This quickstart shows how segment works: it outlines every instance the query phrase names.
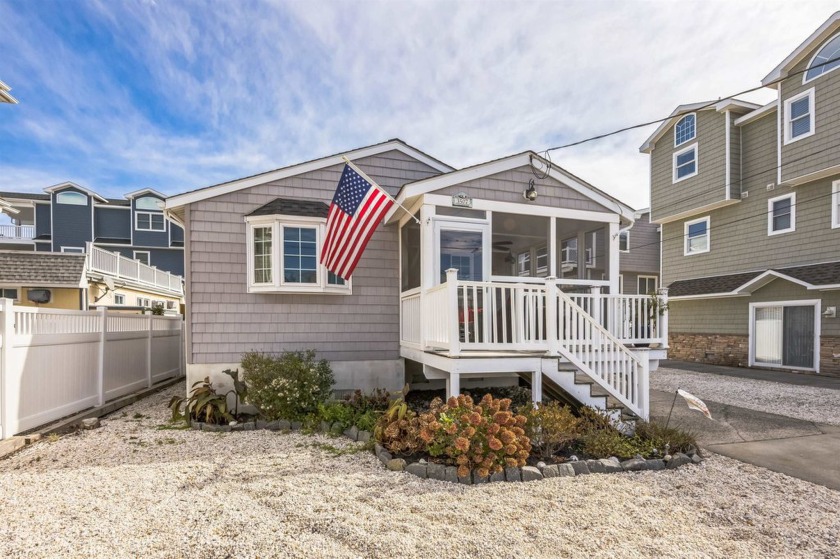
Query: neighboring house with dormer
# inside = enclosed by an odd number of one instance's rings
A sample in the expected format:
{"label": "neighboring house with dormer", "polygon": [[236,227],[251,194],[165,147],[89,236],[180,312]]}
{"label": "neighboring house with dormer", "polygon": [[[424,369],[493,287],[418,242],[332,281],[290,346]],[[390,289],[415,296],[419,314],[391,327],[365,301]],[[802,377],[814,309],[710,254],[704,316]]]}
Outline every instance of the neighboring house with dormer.
{"label": "neighboring house with dormer", "polygon": [[670,357],[677,359],[734,365],[840,374],[840,250],[840,70],[840,15],[838,11],[771,72],[761,83],[777,91],[777,99],[763,107],[733,99],[680,106],[639,149],[651,157],[651,220],[662,227],[662,285],[670,289]]}
{"label": "neighboring house with dormer", "polygon": [[[54,291],[49,306],[69,308],[63,301],[74,301],[73,308],[86,308],[99,305],[122,307],[150,307],[160,303],[173,312],[179,308],[182,296],[183,254],[183,229],[165,217],[163,209],[165,196],[149,188],[129,193],[122,199],[109,199],[75,183],[67,182],[44,189],[44,193],[0,192],[0,209],[7,221],[0,224],[0,250],[42,253],[69,253],[86,255],[85,285],[80,296],[59,296],[60,292]],[[48,288],[45,282],[37,282],[38,271],[27,275],[27,283],[11,285],[8,277],[0,287],[8,293],[14,292],[18,301],[27,302],[28,291]],[[31,257],[25,261],[30,270],[40,262],[48,269],[51,260]]]}

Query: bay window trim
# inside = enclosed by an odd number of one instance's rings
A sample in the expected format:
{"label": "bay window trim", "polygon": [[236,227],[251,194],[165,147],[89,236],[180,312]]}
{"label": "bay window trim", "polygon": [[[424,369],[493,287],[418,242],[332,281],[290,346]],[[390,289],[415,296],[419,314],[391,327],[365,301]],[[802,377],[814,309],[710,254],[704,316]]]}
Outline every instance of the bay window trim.
{"label": "bay window trim", "polygon": [[[245,217],[246,227],[247,287],[248,293],[299,293],[348,295],[352,294],[352,280],[346,280],[344,285],[329,284],[328,279],[328,270],[320,262],[320,253],[326,232],[326,219],[314,217],[278,215]],[[317,283],[301,283],[287,282],[283,273],[284,243],[285,229],[295,227],[312,228],[316,229],[316,249]],[[261,227],[270,227],[272,232],[271,263],[271,283],[255,283],[254,255],[254,230]]]}

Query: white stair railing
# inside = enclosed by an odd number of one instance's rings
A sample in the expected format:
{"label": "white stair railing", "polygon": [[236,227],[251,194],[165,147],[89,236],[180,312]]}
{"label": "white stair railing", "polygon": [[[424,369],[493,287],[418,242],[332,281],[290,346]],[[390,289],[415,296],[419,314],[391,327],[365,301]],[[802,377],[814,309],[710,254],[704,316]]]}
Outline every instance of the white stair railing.
{"label": "white stair railing", "polygon": [[641,359],[580,306],[568,295],[559,290],[552,281],[546,283],[548,304],[548,331],[550,343],[549,351],[563,356],[631,411],[644,419],[648,418],[649,365],[647,359]]}

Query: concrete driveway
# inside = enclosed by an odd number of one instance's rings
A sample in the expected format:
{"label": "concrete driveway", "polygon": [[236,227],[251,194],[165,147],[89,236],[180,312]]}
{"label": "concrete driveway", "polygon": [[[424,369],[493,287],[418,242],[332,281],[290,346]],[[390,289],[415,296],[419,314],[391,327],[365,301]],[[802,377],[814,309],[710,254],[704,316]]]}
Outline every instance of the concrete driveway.
{"label": "concrete driveway", "polygon": [[[716,453],[821,485],[836,490],[840,490],[840,426],[826,425],[704,400],[710,410],[714,421],[709,420],[699,412],[687,408],[684,400],[678,397],[670,420],[670,424],[694,432],[701,447]],[[651,390],[651,418],[664,423],[674,400],[674,393]]]}

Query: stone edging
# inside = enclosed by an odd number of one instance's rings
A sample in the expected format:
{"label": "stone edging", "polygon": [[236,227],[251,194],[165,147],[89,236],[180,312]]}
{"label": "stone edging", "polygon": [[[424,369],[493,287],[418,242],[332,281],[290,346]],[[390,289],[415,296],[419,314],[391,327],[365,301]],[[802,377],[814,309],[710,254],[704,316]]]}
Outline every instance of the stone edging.
{"label": "stone edging", "polygon": [[[556,477],[570,477],[595,473],[614,473],[628,471],[644,471],[671,470],[690,463],[698,464],[703,460],[697,452],[690,455],[678,453],[666,459],[649,459],[637,458],[621,461],[614,457],[594,460],[578,460],[560,464],[546,465],[541,462],[538,467],[530,466],[507,468],[502,472],[483,477],[478,476],[472,471],[470,476],[462,477],[457,476],[457,467],[423,461],[408,463],[403,458],[395,458],[379,444],[375,443],[374,450],[376,456],[385,467],[392,471],[403,471],[424,479],[433,479],[469,485],[496,482],[520,482],[533,481]],[[257,420],[226,425],[218,425],[195,422],[190,423],[193,429],[209,432],[234,432],[260,430],[283,431],[299,431],[302,427],[301,422]],[[321,422],[320,431],[324,433],[340,433],[354,441],[369,442],[373,438],[372,433],[360,430],[354,426],[342,431],[340,423]]]}
{"label": "stone edging", "polygon": [[691,456],[681,453],[670,456],[668,460],[635,458],[621,461],[614,457],[607,459],[573,461],[561,464],[547,465],[541,462],[538,467],[530,466],[507,468],[502,472],[483,477],[477,476],[473,470],[470,476],[461,477],[457,476],[457,467],[423,461],[408,463],[403,459],[394,457],[377,442],[375,449],[377,457],[390,471],[405,471],[418,477],[469,485],[505,481],[509,482],[534,481],[556,477],[569,477],[594,473],[612,473],[628,471],[637,471],[675,469],[686,464],[699,463],[703,460],[696,452]]}

